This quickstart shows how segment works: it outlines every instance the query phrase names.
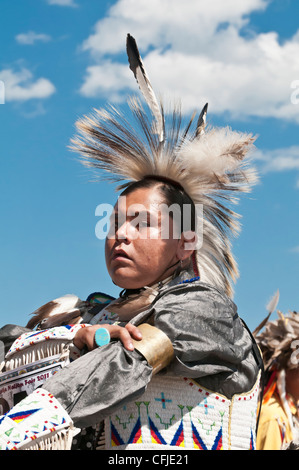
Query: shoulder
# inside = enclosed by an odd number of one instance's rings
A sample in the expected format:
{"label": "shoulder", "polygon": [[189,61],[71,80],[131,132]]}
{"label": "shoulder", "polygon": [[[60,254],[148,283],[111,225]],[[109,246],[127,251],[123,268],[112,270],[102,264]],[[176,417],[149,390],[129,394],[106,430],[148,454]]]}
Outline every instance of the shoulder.
{"label": "shoulder", "polygon": [[194,280],[190,279],[177,284],[164,287],[160,292],[155,301],[155,308],[163,308],[163,306],[171,306],[176,310],[182,309],[191,312],[195,310],[198,314],[202,309],[201,307],[217,316],[235,316],[237,313],[237,308],[234,302],[223,292],[214,287],[195,278]]}
{"label": "shoulder", "polygon": [[233,344],[236,338],[242,336],[243,332],[241,320],[238,316],[235,304],[223,293],[209,285],[198,281],[173,286],[165,289],[159,295],[154,305],[154,320],[156,327],[165,328],[170,338],[185,338],[190,340],[190,335],[194,336],[194,341],[204,342],[203,333],[206,339],[217,341],[221,338],[225,338],[226,343]]}
{"label": "shoulder", "polygon": [[198,347],[220,351],[235,355],[233,361],[240,361],[245,357],[250,358],[254,364],[261,358],[253,359],[256,355],[253,351],[254,343],[252,336],[238,314],[237,307],[233,301],[224,293],[210,285],[199,281],[178,285],[164,291],[157,300],[154,306],[154,321],[156,326],[162,328],[172,340],[187,341],[189,345],[191,341]]}

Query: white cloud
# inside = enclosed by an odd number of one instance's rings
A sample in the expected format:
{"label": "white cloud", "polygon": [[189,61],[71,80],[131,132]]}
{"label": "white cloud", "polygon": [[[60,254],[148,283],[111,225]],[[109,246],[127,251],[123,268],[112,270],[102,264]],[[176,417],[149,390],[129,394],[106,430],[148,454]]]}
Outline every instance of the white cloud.
{"label": "white cloud", "polygon": [[265,151],[257,150],[254,155],[255,160],[259,161],[260,164],[264,173],[273,172],[277,172],[295,170],[299,170],[299,146],[292,146],[284,148],[278,149]]}
{"label": "white cloud", "polygon": [[121,81],[124,85],[127,81],[127,85],[130,86],[130,73],[128,73],[128,67],[123,65],[115,64],[110,61],[106,61],[104,64],[91,66],[87,68],[86,79],[80,90],[82,95],[88,97],[95,97],[99,94],[103,94],[104,93],[109,94],[110,99],[114,101],[121,101],[122,97],[120,92],[121,90],[119,85]]}
{"label": "white cloud", "polygon": [[73,1],[75,0],[47,0],[47,3],[50,5],[54,5],[70,7],[75,7],[79,6]]}
{"label": "white cloud", "polygon": [[17,72],[10,68],[8,69],[0,70],[0,78],[3,82],[5,87],[5,102],[14,101],[26,101],[32,99],[44,99],[50,97],[56,91],[54,86],[47,78],[42,78],[34,79],[32,74],[27,68],[23,68]]}
{"label": "white cloud", "polygon": [[290,250],[292,253],[296,253],[299,254],[299,245],[294,247]]}
{"label": "white cloud", "polygon": [[27,32],[29,33],[23,33],[19,34],[16,36],[16,40],[19,44],[26,45],[32,45],[36,42],[39,41],[43,42],[47,42],[51,40],[50,36],[46,34],[39,34],[32,31]]}
{"label": "white cloud", "polygon": [[95,26],[95,32],[83,43],[83,49],[88,50],[93,53],[100,54],[123,52],[125,37],[128,32],[135,35],[141,48],[146,50],[150,45],[159,49],[169,45],[176,51],[198,54],[199,48],[203,51],[204,42],[208,42],[220,25],[227,22],[236,26],[240,27],[246,23],[245,16],[255,10],[265,9],[268,0],[242,0],[242,2],[234,0],[209,0],[187,0],[183,2],[179,0],[150,0],[118,0],[110,9],[107,17],[97,22]]}
{"label": "white cloud", "polygon": [[89,52],[94,63],[89,67],[80,91],[85,96],[101,96],[120,99],[121,94],[130,89],[137,92],[137,87],[131,74],[123,69],[129,65],[112,60],[114,54],[124,53],[126,33],[130,32],[137,40],[147,70],[156,91],[166,96],[181,96],[183,104],[183,110],[189,112],[208,101],[212,113],[222,113],[229,112],[236,118],[251,116],[270,117],[291,120],[299,123],[299,105],[292,98],[296,92],[292,87],[299,76],[299,30],[293,37],[282,43],[276,32],[262,34],[248,33],[246,37],[241,35],[241,28],[248,23],[248,15],[254,11],[267,9],[268,0],[228,0],[224,2],[220,0],[187,0],[183,2],[179,0],[119,0],[110,9],[107,16],[96,23],[93,34],[88,37],[82,45],[82,50]]}
{"label": "white cloud", "polygon": [[254,158],[258,165],[260,172],[264,174],[272,172],[278,172],[293,171],[297,177],[295,184],[295,189],[299,189],[299,146],[294,145],[289,147],[271,150],[256,150],[254,153]]}

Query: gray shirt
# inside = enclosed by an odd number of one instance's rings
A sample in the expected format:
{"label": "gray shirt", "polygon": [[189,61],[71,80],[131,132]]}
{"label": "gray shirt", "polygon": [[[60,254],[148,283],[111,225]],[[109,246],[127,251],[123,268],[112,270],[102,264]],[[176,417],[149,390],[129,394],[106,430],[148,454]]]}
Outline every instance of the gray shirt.
{"label": "gray shirt", "polygon": [[[131,322],[138,325],[152,318],[155,326],[162,330],[171,339],[175,355],[170,365],[160,373],[193,378],[204,387],[230,398],[235,394],[249,391],[257,379],[261,358],[250,333],[238,315],[235,304],[223,293],[212,287],[197,280],[189,282],[181,276],[162,288],[150,306],[144,311],[136,316]],[[54,395],[65,408],[77,426],[86,427],[100,422],[118,408],[140,396],[145,390],[152,376],[152,369],[143,356],[136,351],[127,351],[120,341],[113,341],[108,344],[85,354],[48,380],[43,387]]]}

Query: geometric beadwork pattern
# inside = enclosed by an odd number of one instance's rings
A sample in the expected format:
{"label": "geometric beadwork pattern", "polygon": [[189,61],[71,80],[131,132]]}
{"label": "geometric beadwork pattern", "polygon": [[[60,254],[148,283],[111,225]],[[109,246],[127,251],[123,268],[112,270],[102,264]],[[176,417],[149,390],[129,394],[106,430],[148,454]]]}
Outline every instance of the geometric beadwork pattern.
{"label": "geometric beadwork pattern", "polygon": [[256,433],[255,433],[257,414],[257,405],[259,394],[259,381],[250,392],[246,394],[235,395],[232,399],[231,412],[231,450],[237,449],[241,446],[243,448],[248,445],[248,433],[244,426],[243,422],[245,421],[251,429],[250,438],[250,443],[249,450],[255,450],[256,440]]}
{"label": "geometric beadwork pattern", "polygon": [[69,417],[58,401],[47,391],[40,388],[36,390],[16,405],[1,419],[0,428],[0,450],[14,450],[28,447],[34,442],[40,442],[44,439],[48,439],[55,434],[67,431],[72,427],[72,423]]}
{"label": "geometric beadwork pattern", "polygon": [[230,400],[223,396],[209,391],[190,379],[158,375],[152,379],[145,392],[139,399],[119,409],[105,421],[105,429],[106,449],[134,449],[138,450],[163,448],[168,449],[180,448],[185,449],[204,450],[255,449],[255,439],[256,413],[258,394],[258,384],[246,394],[236,395]]}

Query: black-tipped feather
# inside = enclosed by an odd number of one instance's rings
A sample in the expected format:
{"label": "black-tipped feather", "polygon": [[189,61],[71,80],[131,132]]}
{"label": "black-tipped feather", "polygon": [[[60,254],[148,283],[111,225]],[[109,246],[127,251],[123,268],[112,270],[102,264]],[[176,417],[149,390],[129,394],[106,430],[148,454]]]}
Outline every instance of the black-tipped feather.
{"label": "black-tipped feather", "polygon": [[197,137],[203,134],[205,130],[206,122],[207,111],[208,107],[208,103],[206,103],[201,112],[198,119],[196,131],[196,137]]}
{"label": "black-tipped feather", "polygon": [[135,40],[129,33],[127,36],[127,52],[129,64],[138,84],[143,95],[151,111],[155,118],[157,127],[156,132],[158,134],[160,143],[164,141],[164,122],[162,112],[145,69]]}

